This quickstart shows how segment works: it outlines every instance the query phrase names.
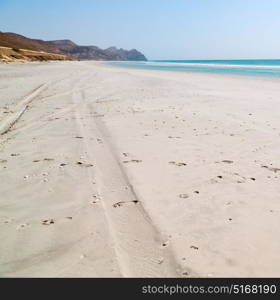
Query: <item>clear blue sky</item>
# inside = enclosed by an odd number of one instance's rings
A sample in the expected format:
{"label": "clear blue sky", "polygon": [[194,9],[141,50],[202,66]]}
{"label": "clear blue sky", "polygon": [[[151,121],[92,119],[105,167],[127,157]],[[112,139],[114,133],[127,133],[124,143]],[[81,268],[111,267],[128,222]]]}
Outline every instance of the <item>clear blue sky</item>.
{"label": "clear blue sky", "polygon": [[70,39],[81,45],[95,45],[106,48],[112,45],[128,49],[136,48],[143,52],[149,59],[231,59],[254,58],[280,58],[280,0],[79,0],[0,0],[0,31],[15,32],[29,37],[49,40],[60,39]]}

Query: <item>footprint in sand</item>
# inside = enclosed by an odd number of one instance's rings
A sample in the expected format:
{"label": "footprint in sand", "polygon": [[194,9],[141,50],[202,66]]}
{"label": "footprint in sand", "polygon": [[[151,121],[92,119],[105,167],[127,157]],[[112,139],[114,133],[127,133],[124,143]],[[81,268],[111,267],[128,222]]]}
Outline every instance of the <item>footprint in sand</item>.
{"label": "footprint in sand", "polygon": [[168,245],[168,241],[162,243],[162,247],[167,247]]}
{"label": "footprint in sand", "polygon": [[50,225],[55,223],[54,220],[55,219],[44,219],[46,220],[42,220],[41,224],[44,225]]}
{"label": "footprint in sand", "polygon": [[190,248],[195,250],[199,250],[199,248],[197,246],[191,245]]}
{"label": "footprint in sand", "polygon": [[101,201],[99,200],[101,199],[99,195],[93,195],[94,200],[90,203],[95,204]]}
{"label": "footprint in sand", "polygon": [[142,162],[142,160],[138,160],[135,159],[128,161],[123,161],[123,163],[138,163]]}
{"label": "footprint in sand", "polygon": [[263,165],[260,167],[265,168],[275,173],[279,172],[280,170],[280,168],[271,167],[265,166],[267,165]]}
{"label": "footprint in sand", "polygon": [[[168,136],[169,139],[181,139],[181,137],[177,136]],[[173,126],[172,128],[174,128]]]}
{"label": "footprint in sand", "polygon": [[232,164],[233,162],[234,161],[228,160],[222,160],[222,163]]}
{"label": "footprint in sand", "polygon": [[140,202],[137,200],[133,200],[131,201],[121,201],[114,204],[113,205],[114,208],[120,207],[125,204],[129,203],[133,203],[136,204]]}
{"label": "footprint in sand", "polygon": [[[50,158],[44,158],[43,161],[54,161],[54,159]],[[35,163],[39,162],[42,160],[36,159],[32,161]]]}
{"label": "footprint in sand", "polygon": [[25,228],[31,225],[28,223],[24,223],[19,225],[16,227],[16,230],[20,230]]}
{"label": "footprint in sand", "polygon": [[14,157],[21,155],[17,153],[12,153],[11,156]]}
{"label": "footprint in sand", "polygon": [[3,222],[3,224],[8,224],[13,222],[13,219],[5,219]]}
{"label": "footprint in sand", "polygon": [[84,167],[93,167],[93,164],[87,164],[79,161],[77,162],[76,163],[76,164],[81,166]]}
{"label": "footprint in sand", "polygon": [[44,161],[54,161],[54,159],[52,158],[44,158]]}
{"label": "footprint in sand", "polygon": [[190,198],[189,197],[189,195],[187,194],[179,194],[178,197],[184,199]]}
{"label": "footprint in sand", "polygon": [[160,264],[162,264],[164,262],[164,258],[159,258],[158,260],[157,258],[157,263]]}
{"label": "footprint in sand", "polygon": [[187,166],[187,164],[183,162],[180,162],[178,163],[174,161],[171,161],[168,163],[173,165],[180,166]]}

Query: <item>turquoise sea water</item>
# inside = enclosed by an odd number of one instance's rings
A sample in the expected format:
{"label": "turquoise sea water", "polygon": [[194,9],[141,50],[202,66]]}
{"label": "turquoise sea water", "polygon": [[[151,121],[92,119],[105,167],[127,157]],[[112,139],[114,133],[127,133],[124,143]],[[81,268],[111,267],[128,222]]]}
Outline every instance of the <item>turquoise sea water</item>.
{"label": "turquoise sea water", "polygon": [[131,68],[149,69],[174,71],[207,73],[224,74],[246,76],[258,76],[267,77],[280,78],[280,59],[276,59],[274,60],[156,60],[144,62],[135,62],[111,62],[112,66],[113,65]]}

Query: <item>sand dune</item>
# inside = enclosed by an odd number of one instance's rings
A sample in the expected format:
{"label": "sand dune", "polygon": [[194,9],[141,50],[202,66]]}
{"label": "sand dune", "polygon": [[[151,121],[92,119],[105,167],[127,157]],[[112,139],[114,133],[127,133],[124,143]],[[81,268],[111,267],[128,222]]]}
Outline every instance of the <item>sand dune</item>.
{"label": "sand dune", "polygon": [[149,71],[117,68],[94,62],[54,62],[22,64],[0,65],[0,277],[167,277],[280,276],[278,254],[280,250],[279,159],[279,81],[275,79],[250,78],[160,71]]}

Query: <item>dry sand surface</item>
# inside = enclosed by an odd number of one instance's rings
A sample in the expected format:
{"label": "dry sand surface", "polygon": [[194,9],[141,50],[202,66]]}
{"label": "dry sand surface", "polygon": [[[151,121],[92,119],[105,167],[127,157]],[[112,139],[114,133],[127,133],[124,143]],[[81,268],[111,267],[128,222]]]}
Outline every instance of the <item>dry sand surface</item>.
{"label": "dry sand surface", "polygon": [[280,141],[280,101],[279,80],[117,68],[94,62],[54,62],[0,65],[0,276],[5,277],[169,277],[280,276],[280,163],[279,159]]}

